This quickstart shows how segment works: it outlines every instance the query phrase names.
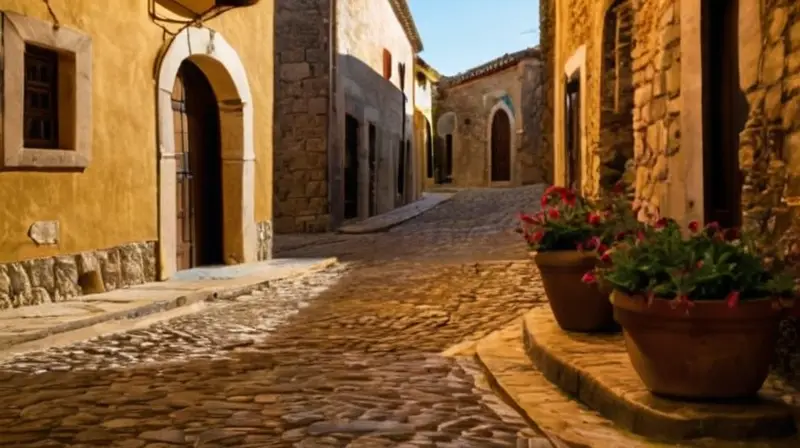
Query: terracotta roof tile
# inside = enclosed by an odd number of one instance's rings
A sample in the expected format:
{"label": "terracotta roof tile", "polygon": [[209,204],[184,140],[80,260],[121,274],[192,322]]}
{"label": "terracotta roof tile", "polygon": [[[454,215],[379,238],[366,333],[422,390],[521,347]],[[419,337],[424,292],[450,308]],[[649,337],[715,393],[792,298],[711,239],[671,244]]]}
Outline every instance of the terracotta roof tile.
{"label": "terracotta roof tile", "polygon": [[521,60],[531,58],[539,58],[541,54],[538,46],[528,48],[512,53],[507,53],[499,57],[473,68],[452,76],[441,77],[440,84],[448,86],[456,85],[471,80],[492,74],[518,64]]}
{"label": "terracotta roof tile", "polygon": [[408,5],[407,0],[389,0],[391,5],[411,44],[416,53],[422,52],[423,48],[421,37],[417,29]]}

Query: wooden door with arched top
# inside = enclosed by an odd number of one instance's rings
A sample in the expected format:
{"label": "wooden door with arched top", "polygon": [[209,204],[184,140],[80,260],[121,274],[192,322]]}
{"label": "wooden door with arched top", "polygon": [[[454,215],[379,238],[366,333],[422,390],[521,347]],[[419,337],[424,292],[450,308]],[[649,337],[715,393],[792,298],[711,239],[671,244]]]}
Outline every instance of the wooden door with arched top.
{"label": "wooden door with arched top", "polygon": [[511,175],[511,133],[510,118],[504,109],[498,109],[495,113],[492,119],[491,132],[491,182],[499,182],[510,181]]}

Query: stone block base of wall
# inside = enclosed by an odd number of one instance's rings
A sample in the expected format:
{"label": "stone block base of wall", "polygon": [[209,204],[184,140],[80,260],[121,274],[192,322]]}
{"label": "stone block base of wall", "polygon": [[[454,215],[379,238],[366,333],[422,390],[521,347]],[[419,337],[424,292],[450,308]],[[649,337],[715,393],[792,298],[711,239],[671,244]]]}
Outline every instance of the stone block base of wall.
{"label": "stone block base of wall", "polygon": [[129,243],[128,244],[101,250],[0,264],[0,309],[14,308],[70,300],[85,293],[81,285],[88,276],[100,280],[106,291],[156,280],[156,242]]}
{"label": "stone block base of wall", "polygon": [[257,260],[260,261],[268,260],[272,258],[273,244],[273,227],[271,221],[263,221],[257,223]]}

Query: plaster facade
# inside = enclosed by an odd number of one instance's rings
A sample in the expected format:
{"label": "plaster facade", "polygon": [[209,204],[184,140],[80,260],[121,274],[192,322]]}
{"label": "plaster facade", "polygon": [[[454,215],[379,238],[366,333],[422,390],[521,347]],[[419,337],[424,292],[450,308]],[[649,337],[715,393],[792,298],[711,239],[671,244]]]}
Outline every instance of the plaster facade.
{"label": "plaster facade", "polygon": [[[538,49],[530,49],[511,55],[507,55],[463,74],[442,78],[437,87],[435,120],[437,154],[442,154],[442,159],[447,159],[447,154],[452,152],[452,160],[442,162],[453,164],[448,168],[451,173],[450,183],[458,187],[508,186],[546,182],[550,177],[550,152],[540,150],[541,132],[541,112],[544,98],[541,85],[543,72]],[[496,113],[506,114],[512,130],[508,137],[510,145],[510,180],[495,181],[491,179],[492,166],[491,159],[492,124]],[[448,139],[452,141],[450,151],[446,148]]]}
{"label": "plaster facade", "polygon": [[[280,87],[276,103],[276,173],[280,178],[276,184],[278,232],[318,232],[333,229],[347,219],[361,219],[388,211],[418,197],[416,171],[419,165],[413,143],[414,80],[414,57],[422,47],[404,0],[368,1],[364,0],[295,2],[279,0],[276,27],[276,46]],[[348,158],[346,132],[349,126],[357,127],[352,143],[356,156]],[[399,64],[404,64],[405,70],[401,80]],[[401,140],[406,148],[401,153]]]}
{"label": "plaster facade", "polygon": [[[800,267],[800,81],[800,3],[783,0],[743,0],[720,3],[714,7],[729,5],[730,10],[706,11],[711,5],[699,0],[642,0],[629,2],[630,20],[627,30],[630,44],[625,52],[617,51],[615,69],[623,68],[620,76],[603,68],[609,54],[605,33],[611,23],[609,12],[626,2],[572,0],[560,2],[542,1],[542,37],[549,36],[553,42],[544,48],[545,60],[555,82],[548,89],[553,117],[543,141],[554,149],[556,182],[565,182],[564,83],[560,80],[576,67],[569,61],[584,47],[585,62],[577,65],[582,79],[581,100],[583,117],[580,128],[583,149],[584,191],[591,194],[603,191],[604,166],[616,156],[628,158],[623,177],[642,209],[642,220],[666,215],[681,222],[718,220],[718,215],[730,223],[756,231],[766,252],[786,256],[790,264]],[[784,324],[780,364],[797,372],[797,329],[788,321]],[[617,112],[630,110],[630,120],[604,116],[607,95],[622,97]],[[617,146],[606,144],[603,132],[610,127],[625,138]],[[715,26],[725,38],[713,43],[702,31]],[[724,75],[712,74],[713,67],[732,60]],[[724,15],[730,18],[727,22],[703,22]],[[718,62],[708,60],[724,53],[724,59]],[[714,123],[724,123],[721,131]]]}
{"label": "plaster facade", "polygon": [[436,156],[434,140],[436,135],[434,121],[434,99],[438,81],[442,76],[418,56],[415,61],[414,104],[415,108],[414,117],[414,134],[416,157],[419,162],[417,170],[416,194],[419,194],[437,183],[437,179],[440,179],[440,173],[439,160],[442,155]]}
{"label": "plaster facade", "polygon": [[[97,8],[96,2],[85,0],[51,0],[52,16],[44,2],[24,0],[2,0],[0,6],[13,23],[3,28],[4,56],[4,77],[15,75],[9,46],[15,36],[61,50],[61,36],[71,32],[86,38],[88,63],[67,71],[88,82],[76,91],[71,109],[62,114],[67,123],[77,123],[80,140],[67,136],[88,157],[56,159],[48,156],[46,163],[21,168],[7,165],[0,172],[0,208],[7,214],[0,224],[0,307],[26,305],[66,299],[101,288],[108,289],[169,277],[175,271],[175,190],[169,191],[175,177],[174,136],[170,131],[172,115],[169,99],[178,65],[187,58],[200,67],[209,81],[220,104],[222,185],[217,185],[225,197],[224,217],[230,224],[222,237],[228,263],[246,262],[270,257],[272,202],[272,34],[254,41],[252,30],[272,30],[273,12],[271,1],[229,11],[204,21],[202,26],[182,29],[174,38],[164,32],[158,17],[179,18],[153,2],[123,2],[113,8]],[[7,106],[3,118],[5,129],[22,123]],[[31,39],[30,31],[39,28],[52,31]],[[19,101],[5,90],[4,106]],[[11,154],[10,140],[4,139],[4,154]],[[269,125],[253,127],[253,120]],[[174,33],[181,27],[167,24]]]}

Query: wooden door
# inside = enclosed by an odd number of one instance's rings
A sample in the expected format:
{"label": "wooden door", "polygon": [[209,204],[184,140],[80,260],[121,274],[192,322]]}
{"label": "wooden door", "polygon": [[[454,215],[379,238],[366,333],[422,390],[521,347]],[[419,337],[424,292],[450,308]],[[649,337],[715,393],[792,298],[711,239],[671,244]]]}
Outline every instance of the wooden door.
{"label": "wooden door", "polygon": [[567,80],[565,88],[565,139],[566,183],[567,186],[576,190],[581,190],[581,167],[580,138],[581,134],[580,127],[580,83],[578,78],[574,80]]}
{"label": "wooden door", "polygon": [[511,181],[511,130],[509,117],[507,113],[501,109],[494,114],[491,127],[491,182]]}
{"label": "wooden door", "polygon": [[350,115],[346,115],[345,132],[345,156],[344,179],[345,200],[344,203],[344,219],[350,219],[358,217],[358,174],[359,170],[358,161],[358,142],[359,124],[357,120]]}
{"label": "wooden door", "polygon": [[717,222],[724,227],[738,227],[741,223],[741,195],[742,181],[738,158],[739,144],[739,133],[745,126],[748,110],[747,102],[739,87],[738,46],[738,0],[730,0],[722,2],[703,2],[702,17],[702,45],[704,95],[703,102],[704,136],[703,140],[704,154],[704,197],[706,222]]}
{"label": "wooden door", "polygon": [[193,177],[190,169],[189,158],[189,134],[188,117],[186,111],[186,97],[183,78],[179,72],[172,95],[172,103],[175,137],[176,179],[176,212],[177,270],[190,269],[194,264],[194,236]]}
{"label": "wooden door", "polygon": [[175,133],[176,171],[176,192],[177,270],[186,269],[197,266],[223,264],[223,230],[222,185],[219,115],[216,99],[210,84],[201,70],[190,62],[186,62],[180,67],[173,93],[173,113]]}

